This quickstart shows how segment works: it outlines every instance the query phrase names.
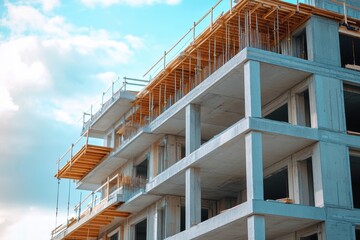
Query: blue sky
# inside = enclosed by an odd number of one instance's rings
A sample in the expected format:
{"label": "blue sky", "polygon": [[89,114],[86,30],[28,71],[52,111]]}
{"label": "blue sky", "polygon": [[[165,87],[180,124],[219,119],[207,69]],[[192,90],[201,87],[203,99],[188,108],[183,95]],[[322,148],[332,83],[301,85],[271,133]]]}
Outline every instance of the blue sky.
{"label": "blue sky", "polygon": [[[55,213],[57,180],[53,177],[56,171],[55,162],[80,135],[82,113],[100,98],[102,92],[118,77],[132,77],[141,78],[148,68],[188,30],[216,1],[212,0],[75,0],[34,0],[0,1],[0,167],[0,239],[11,240],[20,239],[25,236],[29,239],[49,239],[51,230],[55,223]],[[67,202],[67,181],[61,181],[60,214],[63,219]],[[71,206],[79,199],[78,193],[72,193]]]}

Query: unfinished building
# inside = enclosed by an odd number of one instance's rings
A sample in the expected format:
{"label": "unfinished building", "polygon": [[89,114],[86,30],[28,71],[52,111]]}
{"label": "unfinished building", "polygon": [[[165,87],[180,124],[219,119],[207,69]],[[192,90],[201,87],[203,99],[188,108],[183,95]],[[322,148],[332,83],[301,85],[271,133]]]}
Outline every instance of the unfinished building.
{"label": "unfinished building", "polygon": [[[293,4],[278,0],[252,0],[226,1],[228,11],[221,13],[216,12],[224,2],[220,0],[145,74],[155,76],[150,82],[126,78],[123,85],[116,87],[114,83],[104,94],[99,108],[85,114],[82,136],[58,161],[57,179],[76,179],[76,189],[91,191],[75,207],[76,214],[53,230],[51,239],[78,240],[88,239],[107,240],[177,239],[332,240],[347,239],[360,240],[360,2],[356,0],[309,0],[305,3]],[[132,86],[143,87],[140,91],[134,91]]]}

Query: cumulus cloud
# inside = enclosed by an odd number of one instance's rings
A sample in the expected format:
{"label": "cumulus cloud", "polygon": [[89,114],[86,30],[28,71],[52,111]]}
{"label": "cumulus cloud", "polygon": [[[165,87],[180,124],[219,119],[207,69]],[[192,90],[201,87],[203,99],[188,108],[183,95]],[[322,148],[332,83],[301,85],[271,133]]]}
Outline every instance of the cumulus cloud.
{"label": "cumulus cloud", "polygon": [[[50,238],[50,234],[55,225],[55,216],[54,211],[49,210],[36,207],[11,207],[11,208],[3,206],[1,211],[0,209],[0,239],[13,240],[23,239],[25,235],[27,239],[47,240]],[[65,218],[62,215],[61,218]]]}
{"label": "cumulus cloud", "polygon": [[93,7],[97,5],[104,6],[102,7],[107,7],[111,5],[118,4],[122,4],[134,6],[150,5],[157,4],[162,4],[175,5],[181,2],[181,0],[81,0],[82,3],[89,7]]}
{"label": "cumulus cloud", "polygon": [[[91,95],[91,88],[98,88],[99,84],[94,84],[85,79],[93,79],[95,69],[99,69],[100,74],[96,77],[105,89],[105,83],[112,83],[108,79],[114,75],[101,75],[102,70],[128,63],[136,50],[140,50],[144,45],[142,38],[132,35],[122,36],[118,33],[114,33],[101,29],[91,29],[75,26],[67,22],[63,16],[48,16],[31,5],[18,5],[7,3],[4,17],[1,21],[1,25],[9,30],[9,36],[1,36],[0,41],[0,71],[1,111],[16,111],[20,109],[16,98],[35,95],[37,91],[54,91],[62,85],[67,87],[67,93],[58,91],[59,96],[52,96],[49,102],[53,103],[53,108],[48,111],[54,114],[56,120],[69,124],[75,124],[85,109],[89,107],[92,101],[75,97],[75,101],[83,102],[88,105],[82,105],[75,102],[63,101],[64,98],[81,90],[75,87],[78,82],[87,82],[87,94]],[[73,88],[69,88],[70,80],[71,76]],[[55,7],[57,1],[52,1]]]}

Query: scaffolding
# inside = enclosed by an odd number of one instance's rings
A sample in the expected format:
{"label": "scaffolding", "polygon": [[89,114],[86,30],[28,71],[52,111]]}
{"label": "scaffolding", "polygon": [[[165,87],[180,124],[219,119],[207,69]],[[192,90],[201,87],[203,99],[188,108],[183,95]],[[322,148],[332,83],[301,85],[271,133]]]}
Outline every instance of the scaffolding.
{"label": "scaffolding", "polygon": [[[304,58],[306,59],[306,54],[299,54],[293,45],[293,32],[303,24],[313,15],[323,16],[336,20],[340,23],[344,21],[343,15],[321,9],[301,3],[293,4],[278,0],[246,0],[238,1],[234,6],[230,0],[229,9],[226,13],[221,12],[216,18],[214,14],[223,0],[219,0],[199,21],[194,23],[193,27],[173,46],[145,73],[143,77],[156,75],[144,89],[138,93],[131,109],[123,120],[123,125],[117,133],[126,139],[132,136],[145,126],[178,101],[243,49],[249,47],[257,48],[281,54]],[[204,21],[209,21],[209,25],[201,32],[197,29]],[[348,22],[356,26],[360,25],[358,20],[346,18]],[[189,37],[192,41],[184,49],[180,48],[189,42]],[[174,51],[180,53],[175,57],[171,57]],[[123,136],[127,127],[128,133]]]}

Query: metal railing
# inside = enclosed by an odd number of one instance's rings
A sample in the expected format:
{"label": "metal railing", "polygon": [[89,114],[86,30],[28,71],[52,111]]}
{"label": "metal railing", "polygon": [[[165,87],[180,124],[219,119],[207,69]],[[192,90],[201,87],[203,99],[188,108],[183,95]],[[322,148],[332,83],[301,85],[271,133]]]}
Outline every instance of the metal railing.
{"label": "metal railing", "polygon": [[163,56],[152,66],[150,68],[142,77],[150,76],[150,79],[152,79],[152,76],[155,76],[162,71],[165,70],[166,66],[173,60],[192,42],[208,27],[210,22],[210,28],[212,28],[213,24],[216,20],[218,18],[222,16],[224,11],[229,9],[231,10],[233,6],[233,0],[228,0],[228,6],[224,6],[227,5],[224,0],[219,0],[205,15],[196,22],[194,22],[192,27],[168,50],[164,52]]}
{"label": "metal railing", "polygon": [[93,212],[105,207],[106,203],[119,195],[119,201],[124,202],[129,200],[136,195],[144,191],[147,181],[144,177],[139,177],[121,176],[120,174],[116,174],[116,175],[108,179],[104,184],[94,191],[93,191],[84,198],[82,199],[80,195],[80,200],[78,204],[74,207],[74,216],[67,216],[66,223],[60,225],[55,228],[52,232],[52,236],[55,236],[66,229],[75,222],[79,221]]}
{"label": "metal railing", "polygon": [[112,82],[108,89],[102,92],[102,94],[101,99],[100,99],[96,102],[92,104],[91,104],[90,108],[83,113],[82,122],[83,120],[83,126],[84,126],[90,121],[91,121],[96,114],[101,112],[105,109],[103,109],[107,102],[114,100],[115,95],[122,91],[132,91],[136,92],[142,90],[143,86],[144,88],[148,82],[149,81],[139,79],[124,77],[122,81],[120,81],[120,78]]}
{"label": "metal railing", "polygon": [[[81,148],[89,144],[94,145],[100,146],[104,144],[102,139],[94,138],[89,137],[88,132],[84,132],[80,137],[80,138],[70,145],[70,146],[60,158],[56,161],[58,174],[60,170],[60,169],[65,166],[69,161],[71,166],[72,160],[75,155],[81,150]],[[64,160],[67,159],[67,161]]]}

